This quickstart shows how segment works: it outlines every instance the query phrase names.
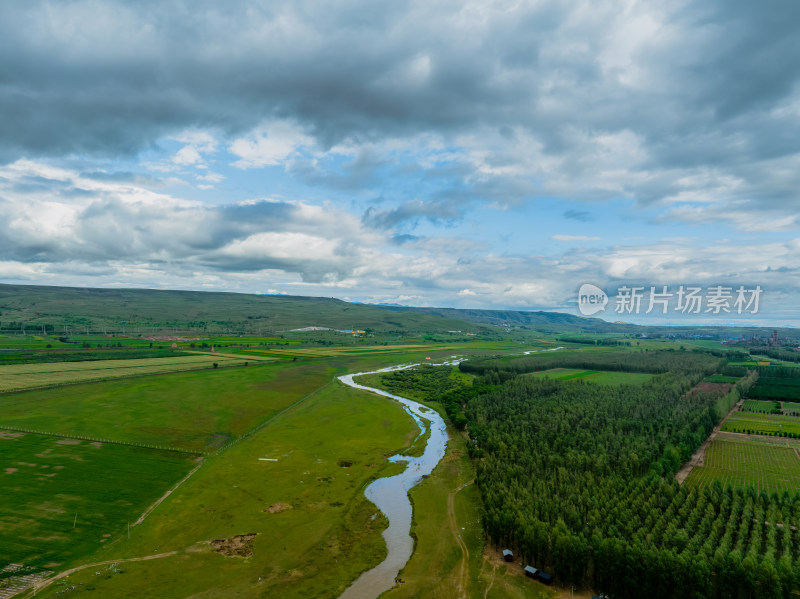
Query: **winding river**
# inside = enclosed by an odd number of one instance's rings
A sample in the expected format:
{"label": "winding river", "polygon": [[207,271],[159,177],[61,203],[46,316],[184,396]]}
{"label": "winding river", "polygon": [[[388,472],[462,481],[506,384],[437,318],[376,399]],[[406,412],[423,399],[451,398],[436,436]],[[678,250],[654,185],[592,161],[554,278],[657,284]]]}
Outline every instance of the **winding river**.
{"label": "winding river", "polygon": [[[412,508],[407,492],[419,482],[424,475],[430,474],[443,457],[448,438],[445,422],[439,414],[417,402],[382,390],[361,385],[352,381],[355,376],[408,369],[419,365],[412,364],[384,368],[379,370],[339,376],[341,382],[354,388],[366,390],[398,401],[417,423],[423,436],[430,426],[430,435],[423,454],[417,458],[398,454],[388,459],[394,462],[409,462],[403,472],[394,476],[377,479],[366,487],[365,494],[389,520],[389,526],[382,532],[387,546],[387,556],[385,560],[370,570],[365,572],[341,595],[339,599],[374,599],[395,585],[395,580],[401,568],[405,566],[413,551],[413,540],[410,535]],[[458,361],[444,363],[454,365]]]}

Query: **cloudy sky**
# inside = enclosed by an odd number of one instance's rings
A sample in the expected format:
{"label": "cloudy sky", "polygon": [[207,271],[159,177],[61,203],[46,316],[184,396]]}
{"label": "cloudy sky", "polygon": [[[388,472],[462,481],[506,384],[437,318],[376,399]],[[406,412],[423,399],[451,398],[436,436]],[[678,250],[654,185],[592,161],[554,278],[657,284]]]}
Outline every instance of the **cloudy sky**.
{"label": "cloudy sky", "polygon": [[[0,4],[0,282],[82,286],[174,288],[333,296],[356,301],[483,308],[554,309],[575,313],[578,286],[590,281],[613,295],[621,285],[677,286],[764,288],[759,314],[720,313],[717,321],[800,325],[800,45],[800,2],[721,1],[402,2],[347,1],[233,2],[30,1]],[[660,318],[684,324],[713,317],[672,312]],[[607,311],[608,319],[637,320]]]}

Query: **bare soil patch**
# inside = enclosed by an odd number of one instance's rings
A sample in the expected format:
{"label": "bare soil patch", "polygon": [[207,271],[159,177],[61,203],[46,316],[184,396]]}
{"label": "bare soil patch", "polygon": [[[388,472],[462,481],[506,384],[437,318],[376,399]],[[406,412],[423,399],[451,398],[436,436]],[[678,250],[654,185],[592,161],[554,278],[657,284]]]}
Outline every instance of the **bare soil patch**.
{"label": "bare soil patch", "polygon": [[249,534],[236,535],[231,538],[214,540],[210,541],[211,546],[214,547],[216,552],[225,556],[236,557],[248,557],[253,555],[253,540],[257,535],[257,533],[247,533]]}
{"label": "bare soil patch", "polygon": [[709,394],[715,397],[721,396],[727,394],[733,386],[731,383],[717,383],[701,381],[701,382],[694,386],[687,394],[689,396],[693,396],[699,393]]}
{"label": "bare soil patch", "polygon": [[292,505],[282,502],[276,502],[263,511],[266,513],[274,514],[293,509]]}
{"label": "bare soil patch", "polygon": [[63,445],[80,445],[82,440],[76,439],[63,438],[56,441],[56,444]]}
{"label": "bare soil patch", "polygon": [[0,430],[0,439],[10,439],[17,438],[25,436],[26,433],[13,431]]}

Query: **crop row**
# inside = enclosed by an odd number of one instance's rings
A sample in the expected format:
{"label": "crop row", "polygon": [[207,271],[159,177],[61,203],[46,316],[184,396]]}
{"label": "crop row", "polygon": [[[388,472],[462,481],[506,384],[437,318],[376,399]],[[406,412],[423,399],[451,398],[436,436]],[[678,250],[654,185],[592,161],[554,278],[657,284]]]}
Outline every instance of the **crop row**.
{"label": "crop row", "polygon": [[715,439],[706,450],[705,465],[695,468],[686,483],[692,486],[701,486],[712,485],[714,481],[719,480],[723,486],[730,485],[735,488],[744,488],[751,486],[759,490],[773,491],[781,493],[786,490],[795,491],[800,483],[800,461],[794,449],[742,441],[732,441],[721,439]]}
{"label": "crop row", "polygon": [[[40,364],[0,366],[0,392],[4,392],[45,387],[56,385],[81,382],[91,382],[131,376],[191,370],[212,367],[214,363],[226,366],[240,364],[245,361],[234,358],[211,356],[192,356],[187,358],[127,360],[69,363],[61,365],[53,364]],[[26,373],[19,370],[24,368],[32,369]],[[61,366],[58,370],[51,367]]]}

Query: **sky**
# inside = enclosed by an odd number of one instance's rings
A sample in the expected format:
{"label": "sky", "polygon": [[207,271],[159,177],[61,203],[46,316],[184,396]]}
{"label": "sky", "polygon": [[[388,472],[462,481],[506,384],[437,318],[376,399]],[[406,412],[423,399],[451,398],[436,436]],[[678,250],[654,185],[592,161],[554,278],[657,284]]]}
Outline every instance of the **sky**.
{"label": "sky", "polygon": [[[636,323],[800,325],[800,4],[795,1],[561,1],[501,2],[247,1],[46,1],[0,2],[0,283],[188,289],[337,297],[348,301],[465,308],[553,310],[579,314],[578,289],[587,282],[611,298],[599,317]],[[705,301],[698,313],[678,309],[679,288],[700,288]],[[644,289],[642,310],[618,311],[621,287]],[[738,290],[760,290],[758,309],[738,310],[734,301]],[[646,312],[650,287],[671,295],[669,308]],[[716,313],[708,296],[720,286],[731,299]]]}

